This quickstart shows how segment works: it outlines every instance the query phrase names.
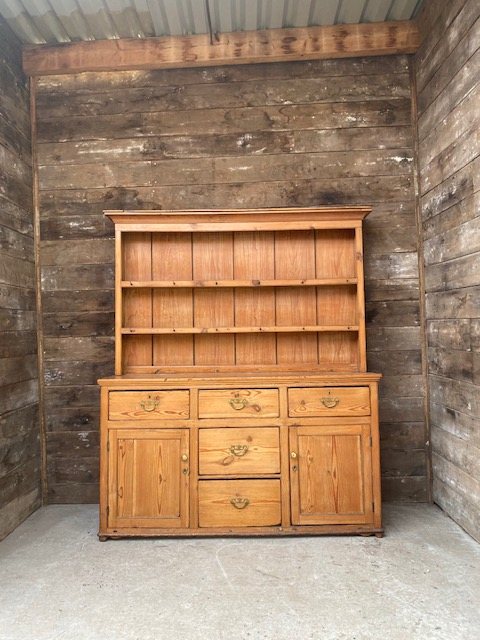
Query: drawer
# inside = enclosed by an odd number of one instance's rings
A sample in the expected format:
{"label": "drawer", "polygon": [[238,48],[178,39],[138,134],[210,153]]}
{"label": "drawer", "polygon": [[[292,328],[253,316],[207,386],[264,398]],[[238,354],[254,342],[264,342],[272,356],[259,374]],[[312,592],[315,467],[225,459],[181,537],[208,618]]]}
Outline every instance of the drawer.
{"label": "drawer", "polygon": [[279,417],[279,398],[278,389],[220,389],[216,390],[199,390],[199,418],[224,418]]}
{"label": "drawer", "polygon": [[185,419],[189,417],[189,390],[169,390],[167,391],[117,391],[109,393],[109,420],[166,420]]}
{"label": "drawer", "polygon": [[199,482],[198,488],[199,504],[199,527],[224,527],[269,526],[281,524],[281,503],[280,480],[206,480]]}
{"label": "drawer", "polygon": [[306,417],[337,416],[362,416],[370,414],[370,404],[369,387],[314,387],[309,388],[288,388],[288,416],[297,418]]}
{"label": "drawer", "polygon": [[199,429],[199,473],[203,475],[219,475],[223,476],[247,474],[272,474],[280,472],[279,429],[275,427],[267,428],[238,428]]}

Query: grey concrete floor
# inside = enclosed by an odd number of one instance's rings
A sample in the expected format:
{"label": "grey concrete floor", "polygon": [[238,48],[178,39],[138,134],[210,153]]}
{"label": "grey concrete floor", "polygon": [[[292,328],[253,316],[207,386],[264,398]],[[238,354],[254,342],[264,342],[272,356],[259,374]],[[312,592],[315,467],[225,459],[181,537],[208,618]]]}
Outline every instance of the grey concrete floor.
{"label": "grey concrete floor", "polygon": [[480,637],[480,547],[436,507],[424,505],[398,505],[385,508],[385,539],[349,537],[253,539],[168,539],[97,541],[97,507],[89,505],[77,506],[50,506],[37,512],[0,544],[0,640],[247,640],[475,640]]}

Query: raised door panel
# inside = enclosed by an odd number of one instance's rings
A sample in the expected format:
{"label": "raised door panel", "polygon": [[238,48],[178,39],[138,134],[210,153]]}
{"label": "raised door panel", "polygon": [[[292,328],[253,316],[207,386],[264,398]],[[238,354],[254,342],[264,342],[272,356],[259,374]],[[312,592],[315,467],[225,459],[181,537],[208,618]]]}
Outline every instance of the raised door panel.
{"label": "raised door panel", "polygon": [[188,496],[189,486],[188,477],[189,438],[187,429],[114,429],[109,432],[109,507],[108,524],[109,528],[126,527],[165,528],[188,527]]}
{"label": "raised door panel", "polygon": [[349,426],[291,427],[290,432],[291,459],[290,463],[292,523],[301,525],[314,524],[358,524],[369,523],[373,520],[370,430],[370,425],[347,425]]}

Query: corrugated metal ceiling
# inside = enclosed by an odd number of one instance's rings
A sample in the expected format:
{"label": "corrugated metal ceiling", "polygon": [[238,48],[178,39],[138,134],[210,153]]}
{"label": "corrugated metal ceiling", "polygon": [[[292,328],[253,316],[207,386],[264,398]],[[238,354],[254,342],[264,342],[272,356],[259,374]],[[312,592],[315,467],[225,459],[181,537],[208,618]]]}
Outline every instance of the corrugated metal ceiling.
{"label": "corrugated metal ceiling", "polygon": [[410,19],[417,14],[423,0],[207,0],[170,0],[0,0],[0,12],[23,43],[36,44],[134,37],[142,38],[154,36],[197,34],[208,32],[208,9],[213,32],[223,32],[308,26]]}

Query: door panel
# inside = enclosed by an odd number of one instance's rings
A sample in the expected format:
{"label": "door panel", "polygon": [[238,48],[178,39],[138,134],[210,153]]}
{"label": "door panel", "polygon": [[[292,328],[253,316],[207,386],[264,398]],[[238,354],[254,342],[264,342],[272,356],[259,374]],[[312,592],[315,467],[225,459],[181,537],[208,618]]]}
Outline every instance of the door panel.
{"label": "door panel", "polygon": [[345,425],[347,426],[297,427],[290,427],[290,439],[291,455],[290,462],[292,519],[292,524],[355,524],[371,522],[373,517],[372,510],[371,450],[369,441],[370,425]]}
{"label": "door panel", "polygon": [[108,527],[188,527],[188,429],[116,429],[109,432],[109,508]]}

